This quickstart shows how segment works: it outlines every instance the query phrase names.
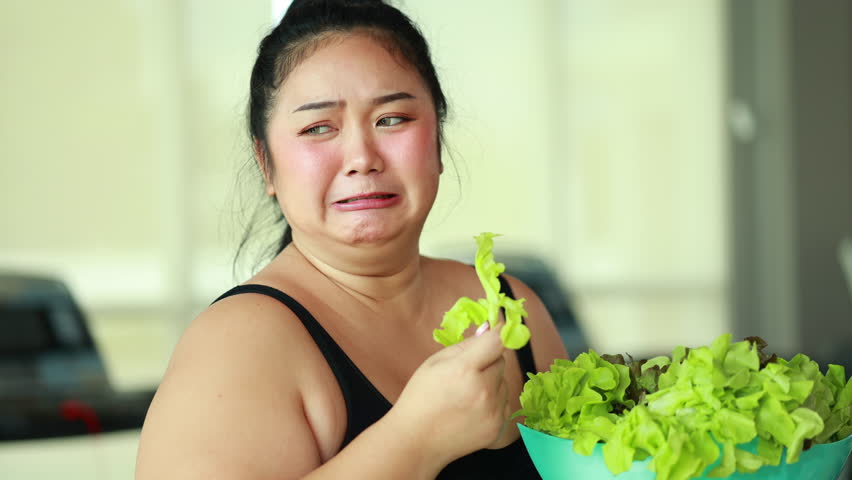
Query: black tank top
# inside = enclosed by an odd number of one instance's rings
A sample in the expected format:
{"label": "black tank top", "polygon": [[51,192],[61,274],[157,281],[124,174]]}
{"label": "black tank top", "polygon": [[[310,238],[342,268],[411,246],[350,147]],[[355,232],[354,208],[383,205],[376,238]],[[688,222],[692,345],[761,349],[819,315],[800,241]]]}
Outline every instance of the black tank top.
{"label": "black tank top", "polygon": [[[347,445],[358,435],[386,414],[392,405],[372,384],[309,312],[297,301],[288,295],[272,287],[256,284],[249,284],[235,287],[222,295],[214,303],[230,296],[245,293],[261,294],[274,298],[288,307],[301,321],[326,359],[338,382],[343,395],[347,412],[347,426],[341,449]],[[504,448],[495,450],[483,449],[453,461],[442,470],[436,480],[465,480],[540,479],[520,437],[515,442]],[[527,373],[537,372],[530,343],[516,352],[521,369],[520,374],[525,382]],[[513,299],[513,292],[505,279],[500,276],[501,291]]]}

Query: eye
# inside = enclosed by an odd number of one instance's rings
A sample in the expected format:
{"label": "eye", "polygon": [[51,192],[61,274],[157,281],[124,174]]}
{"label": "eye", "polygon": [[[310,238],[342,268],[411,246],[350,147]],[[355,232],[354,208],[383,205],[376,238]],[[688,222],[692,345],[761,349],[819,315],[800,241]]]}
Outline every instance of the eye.
{"label": "eye", "polygon": [[299,132],[299,135],[319,135],[323,134],[328,133],[332,130],[330,126],[326,125],[315,125],[317,126],[310,127],[306,129]]}
{"label": "eye", "polygon": [[377,121],[377,126],[382,127],[389,127],[396,126],[403,123],[412,120],[406,117],[396,116],[387,116],[382,118]]}

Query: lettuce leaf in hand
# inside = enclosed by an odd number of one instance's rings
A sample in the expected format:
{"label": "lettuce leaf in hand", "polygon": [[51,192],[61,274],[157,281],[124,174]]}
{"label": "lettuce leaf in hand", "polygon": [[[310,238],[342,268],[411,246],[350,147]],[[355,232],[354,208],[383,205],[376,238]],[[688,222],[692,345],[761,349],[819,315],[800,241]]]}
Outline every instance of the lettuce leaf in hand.
{"label": "lettuce leaf in hand", "polygon": [[528,327],[522,323],[522,319],[528,315],[522,305],[525,299],[513,299],[500,292],[499,276],[505,269],[504,264],[494,261],[493,250],[493,238],[497,234],[486,232],[475,237],[478,246],[475,258],[475,267],[477,275],[485,291],[485,298],[475,301],[467,297],[460,298],[449,311],[445,313],[439,328],[433,331],[433,338],[446,347],[462,341],[464,332],[472,325],[480,326],[487,321],[491,327],[496,327],[499,319],[500,308],[504,309],[506,322],[500,331],[502,342],[509,349],[520,349],[529,342],[530,334]]}

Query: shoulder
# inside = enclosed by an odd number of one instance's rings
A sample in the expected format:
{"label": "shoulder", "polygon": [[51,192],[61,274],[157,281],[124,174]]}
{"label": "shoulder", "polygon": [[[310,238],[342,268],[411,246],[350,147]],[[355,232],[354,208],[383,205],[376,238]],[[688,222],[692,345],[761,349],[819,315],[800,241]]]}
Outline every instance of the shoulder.
{"label": "shoulder", "polygon": [[426,257],[421,257],[422,265],[426,271],[434,273],[429,276],[440,282],[445,282],[452,280],[451,284],[461,285],[468,288],[472,285],[480,285],[474,266],[471,264],[451,259]]}
{"label": "shoulder", "polygon": [[423,266],[427,268],[437,270],[443,273],[457,273],[463,271],[474,271],[473,265],[456,260],[444,258],[421,256],[421,262],[423,262]]}
{"label": "shoulder", "polygon": [[460,297],[467,297],[472,299],[483,298],[485,294],[482,284],[478,276],[474,265],[451,259],[428,259],[429,281],[434,291],[442,292],[440,296],[445,303],[446,308],[450,308]]}
{"label": "shoulder", "polygon": [[[220,300],[208,307],[185,330],[174,352],[169,371],[198,367],[198,358],[207,358],[212,362],[221,362],[224,356],[237,358],[228,358],[228,362],[251,363],[262,363],[270,358],[286,355],[287,349],[281,349],[282,345],[299,343],[300,322],[296,314],[274,298],[256,293],[240,293]],[[247,356],[243,355],[248,352],[253,353]]]}
{"label": "shoulder", "polygon": [[538,371],[544,371],[549,369],[555,358],[568,358],[568,353],[550,314],[541,299],[531,288],[518,278],[506,273],[503,274],[513,291],[515,298],[524,298],[524,308],[528,314],[524,321],[531,333],[531,341],[534,357]]}
{"label": "shoulder", "polygon": [[[303,392],[311,368],[305,368],[311,360],[310,341],[295,314],[272,298],[254,294],[241,294],[223,299],[209,307],[190,324],[176,346],[166,373],[150,406],[141,437],[137,467],[138,478],[161,478],[165,472],[181,471],[188,478],[200,478],[211,472],[192,470],[196,468],[216,468],[225,471],[248,464],[258,476],[280,476],[309,471],[321,462],[313,432],[304,417]],[[281,461],[280,445],[287,445],[292,451]]]}

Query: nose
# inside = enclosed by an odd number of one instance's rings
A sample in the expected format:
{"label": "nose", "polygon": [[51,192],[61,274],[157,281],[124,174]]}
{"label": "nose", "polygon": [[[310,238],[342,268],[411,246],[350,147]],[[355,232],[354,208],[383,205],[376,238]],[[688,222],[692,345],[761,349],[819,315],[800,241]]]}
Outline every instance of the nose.
{"label": "nose", "polygon": [[343,170],[346,175],[380,173],[384,168],[383,160],[379,151],[376,147],[376,140],[371,134],[371,132],[360,129],[350,129],[345,142],[343,156],[344,161],[343,166]]}

